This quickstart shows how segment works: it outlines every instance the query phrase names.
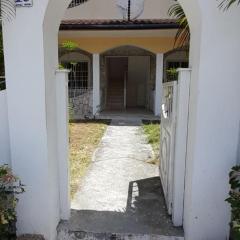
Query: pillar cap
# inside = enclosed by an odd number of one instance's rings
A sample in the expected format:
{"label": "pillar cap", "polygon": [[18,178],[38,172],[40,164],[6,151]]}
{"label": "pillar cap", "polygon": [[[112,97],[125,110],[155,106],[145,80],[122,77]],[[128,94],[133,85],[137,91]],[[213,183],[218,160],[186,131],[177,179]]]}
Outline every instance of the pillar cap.
{"label": "pillar cap", "polygon": [[190,68],[179,68],[178,67],[177,72],[186,71],[191,72],[193,70]]}
{"label": "pillar cap", "polygon": [[54,72],[57,74],[58,73],[69,73],[71,71],[67,69],[58,69]]}

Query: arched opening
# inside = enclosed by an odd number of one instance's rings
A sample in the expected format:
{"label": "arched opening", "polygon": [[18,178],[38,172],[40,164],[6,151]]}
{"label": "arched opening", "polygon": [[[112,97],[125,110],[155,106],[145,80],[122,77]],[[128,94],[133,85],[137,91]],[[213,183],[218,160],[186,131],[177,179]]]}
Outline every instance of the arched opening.
{"label": "arched opening", "polygon": [[[5,37],[7,41],[6,61],[13,61],[7,68],[10,127],[11,138],[12,160],[16,172],[25,179],[26,184],[30,186],[29,191],[26,195],[26,200],[19,209],[22,226],[19,231],[24,232],[28,230],[42,232],[49,236],[54,235],[59,217],[59,207],[55,204],[59,196],[59,189],[57,165],[58,161],[56,151],[57,131],[55,126],[56,118],[54,113],[55,89],[54,82],[56,69],[58,65],[57,56],[57,31],[62,17],[70,1],[48,0],[34,3],[32,10],[18,10],[17,19],[11,26]],[[235,41],[240,39],[231,26],[235,26],[237,18],[235,12],[232,17],[227,14],[222,18],[216,9],[215,2],[181,0],[182,5],[186,11],[192,29],[192,43],[190,53],[190,66],[193,67],[191,93],[191,108],[189,134],[190,143],[188,147],[188,157],[187,166],[190,170],[186,177],[186,189],[188,189],[185,199],[186,211],[184,220],[187,224],[185,230],[191,233],[192,239],[196,236],[202,236],[202,238],[219,239],[227,232],[227,224],[228,212],[225,205],[221,202],[224,198],[227,187],[223,179],[227,175],[226,170],[236,157],[230,153],[235,151],[236,136],[233,131],[233,127],[225,124],[230,121],[224,116],[220,116],[219,106],[226,107],[226,116],[234,116],[233,126],[240,117],[234,112],[230,112],[229,106],[237,106],[233,100],[239,99],[235,92],[237,86],[236,82],[229,87],[222,79],[237,78],[238,70],[234,69],[234,62],[237,50],[236,43],[232,40],[233,48],[227,51],[223,41],[228,42],[227,36],[236,36]],[[28,94],[18,97],[19,101],[14,101],[14,96],[24,87],[29,86]],[[233,141],[224,148],[223,131]],[[228,56],[229,63],[225,68],[223,62],[219,61],[221,54]],[[215,197],[212,191],[214,184],[223,186]],[[32,40],[27,48],[22,49],[16,45],[24,46],[27,40],[25,36],[31,36]],[[212,71],[210,66],[213,62],[218,64],[220,71]],[[37,208],[46,209],[48,216],[38,213]],[[228,94],[223,101],[221,89],[227,89]],[[207,128],[206,139],[203,133],[206,122],[213,128]],[[213,84],[220,84],[222,88],[212,89]],[[26,62],[30,63],[28,71],[24,71]],[[98,45],[94,46],[92,53],[96,54]],[[222,24],[229,34],[223,34]],[[222,217],[217,217],[220,209]],[[11,65],[22,67],[14,69]],[[31,128],[29,124],[27,119],[31,119]],[[227,130],[220,128],[221,123]],[[26,174],[24,169],[31,168]],[[18,39],[18,43],[14,43],[13,39]],[[207,219],[213,219],[209,225]],[[213,90],[216,98],[212,99]],[[89,43],[89,39],[85,39],[85,43]],[[118,45],[126,45],[126,43],[118,43]],[[29,102],[35,103],[33,108]],[[214,127],[218,125],[218,133]],[[50,198],[46,198],[46,190]],[[222,149],[217,150],[216,144]],[[100,44],[106,44],[105,39]],[[219,115],[219,120],[213,117]],[[200,234],[193,235],[195,231]],[[13,119],[18,119],[17,124]],[[233,160],[227,162],[227,158]],[[199,206],[205,206],[204,210]],[[210,48],[206,47],[211,44]]]}
{"label": "arched opening", "polygon": [[102,93],[101,96],[101,109],[109,111],[122,111],[124,110],[129,112],[133,111],[154,112],[154,108],[155,94],[154,94],[156,82],[156,54],[138,47],[127,45],[129,46],[120,46],[101,53],[100,58],[100,88]]}
{"label": "arched opening", "polygon": [[[141,29],[117,29],[124,27],[122,21],[110,20],[87,19],[87,5],[85,5],[84,13],[86,19],[69,19],[72,14],[66,13],[67,19],[63,20],[60,27],[59,40],[61,44],[65,41],[74,41],[78,46],[92,54],[92,58],[93,86],[93,117],[99,117],[103,111],[116,111],[125,112],[129,109],[141,109],[154,112],[156,116],[160,113],[162,79],[164,74],[163,61],[164,53],[172,49],[176,30],[172,21],[153,21],[141,20],[142,24],[146,26]],[[166,234],[168,228],[172,231],[169,235],[182,237],[183,233],[182,228],[175,228],[171,222],[165,229],[160,227],[161,221],[157,219],[162,210],[169,220],[165,207],[164,198],[159,177],[152,173],[158,169],[158,165],[152,168],[143,160],[147,152],[141,151],[149,146],[143,146],[138,138],[134,140],[136,132],[140,131],[141,127],[142,115],[136,120],[122,115],[123,118],[113,120],[104,138],[102,145],[95,153],[90,172],[85,177],[83,181],[85,185],[80,187],[73,201],[74,210],[71,220],[76,221],[84,219],[79,225],[75,226],[74,231],[86,228],[88,232],[94,231],[93,227],[104,221],[104,226],[98,228],[98,232],[119,232],[123,234],[129,232],[136,234],[143,233],[150,234],[150,229],[155,218],[157,227],[152,228],[152,232],[159,234]],[[146,209],[143,198],[155,194],[152,185],[158,188],[156,197],[156,209],[154,209],[155,203],[150,207],[149,202],[155,201],[151,196]],[[67,58],[75,59],[76,53],[69,54],[60,56],[60,62]],[[119,225],[126,225],[122,229],[114,227],[114,217],[118,217]],[[152,219],[144,225],[145,230],[141,230],[147,212]],[[139,174],[142,170],[135,161],[143,161],[145,173]],[[149,29],[154,23],[160,28],[150,34]],[[114,179],[109,176],[109,172],[113,173],[119,185],[115,184]],[[121,200],[114,202],[114,198],[118,199],[118,193],[125,201]],[[134,142],[139,145],[140,150],[134,149]],[[116,164],[118,160],[127,165],[120,165]],[[108,193],[108,201],[102,196]],[[96,6],[100,7],[100,3],[95,1]],[[121,209],[115,210],[118,203]],[[108,152],[110,159],[103,153]],[[123,147],[129,144],[129,150]],[[126,171],[125,166],[132,168]],[[89,222],[89,226],[85,226],[85,222]],[[61,232],[64,224],[59,227]],[[117,187],[125,189],[118,191]],[[105,165],[106,160],[110,166]],[[136,229],[130,230],[131,226]],[[163,200],[159,206],[160,199]],[[132,27],[127,24],[127,28]],[[88,220],[93,217],[93,221]],[[105,30],[101,29],[104,25]],[[131,161],[134,166],[131,167]],[[126,210],[123,209],[126,204]],[[167,26],[163,27],[166,22]],[[112,156],[116,155],[116,159]]]}
{"label": "arched opening", "polygon": [[69,49],[63,44],[59,49],[59,62],[60,66],[70,71],[68,75],[68,87],[69,107],[71,112],[69,115],[70,119],[73,120],[88,118],[91,118],[93,115],[92,100],[93,102],[93,57],[91,53],[85,51],[78,48]]}
{"label": "arched opening", "polygon": [[[184,226],[186,239],[226,239],[228,234],[230,214],[229,208],[225,202],[229,186],[227,182],[229,169],[235,164],[237,157],[237,148],[239,140],[239,94],[239,78],[240,70],[237,64],[239,60],[239,52],[240,30],[237,26],[239,19],[239,9],[234,9],[223,14],[218,10],[216,1],[184,0],[179,0],[187,15],[191,30],[190,67],[192,68],[187,149],[184,206]],[[11,161],[14,170],[28,187],[28,190],[21,200],[18,210],[18,227],[19,233],[36,232],[45,234],[47,239],[56,239],[56,227],[60,219],[68,218],[69,206],[62,201],[63,191],[67,192],[69,187],[64,177],[65,172],[59,171],[59,160],[61,156],[57,150],[66,146],[65,141],[61,146],[58,128],[56,124],[56,81],[56,71],[58,67],[57,48],[59,25],[67,8],[71,1],[59,0],[34,1],[33,8],[18,8],[16,18],[4,24],[4,42],[6,67],[8,114],[10,131]],[[116,38],[104,38],[97,36],[98,44],[93,44],[89,38],[81,38],[81,48],[94,54],[92,60],[99,63],[99,53],[114,46],[131,44],[138,45],[134,38],[126,38],[120,42],[116,43]],[[153,52],[163,53],[169,50],[163,41],[161,48],[154,41],[148,49]],[[109,4],[103,4],[92,12],[99,13]],[[141,41],[144,48],[147,44],[142,35]],[[157,61],[162,62],[162,55],[157,54]],[[161,1],[148,0],[147,4]],[[98,107],[99,96],[94,101]],[[62,129],[66,130],[68,124],[64,124]],[[98,69],[93,73],[98,77]],[[115,1],[108,0],[112,5]],[[160,12],[157,7],[154,12]],[[92,48],[86,48],[91,44]]]}

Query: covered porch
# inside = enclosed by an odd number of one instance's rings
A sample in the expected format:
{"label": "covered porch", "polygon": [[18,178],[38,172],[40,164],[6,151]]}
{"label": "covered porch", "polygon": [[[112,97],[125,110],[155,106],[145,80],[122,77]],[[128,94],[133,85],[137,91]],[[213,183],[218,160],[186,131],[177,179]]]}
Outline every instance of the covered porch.
{"label": "covered porch", "polygon": [[[164,53],[170,51],[173,47],[175,33],[178,26],[174,20],[141,20],[141,24],[136,20],[130,24],[121,20],[64,20],[61,25],[59,35],[60,48],[65,42],[73,42],[77,47],[69,52],[59,50],[65,56],[60,55],[60,62],[68,60],[68,63],[75,64],[70,68],[78,73],[70,73],[69,78],[70,80],[69,85],[70,101],[73,111],[72,115],[74,119],[85,118],[96,118],[106,112],[112,111],[113,115],[117,112],[128,113],[132,111],[136,114],[136,109],[141,112],[143,111],[150,113],[155,116],[160,116],[160,106],[162,83],[164,75]],[[74,89],[79,87],[84,89]]]}

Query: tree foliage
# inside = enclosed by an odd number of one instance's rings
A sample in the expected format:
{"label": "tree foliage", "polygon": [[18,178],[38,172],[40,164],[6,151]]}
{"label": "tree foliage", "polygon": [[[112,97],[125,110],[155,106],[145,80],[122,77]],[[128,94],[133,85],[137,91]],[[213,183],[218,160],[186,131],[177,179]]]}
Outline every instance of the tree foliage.
{"label": "tree foliage", "polygon": [[1,12],[0,10],[1,17],[0,15],[1,20],[6,20],[10,21],[14,16],[15,18],[16,9],[15,0],[1,0],[0,3],[0,8]]}
{"label": "tree foliage", "polygon": [[235,4],[238,5],[240,4],[240,0],[223,0],[219,5],[220,8],[226,10],[227,10],[232,6]]}
{"label": "tree foliage", "polygon": [[229,193],[229,198],[226,199],[227,202],[231,205],[232,219],[231,224],[232,234],[235,240],[236,239],[240,239],[240,166],[237,166],[233,167],[229,175],[229,183],[231,187],[231,189]]}
{"label": "tree foliage", "polygon": [[176,3],[169,8],[168,12],[169,16],[176,18],[177,21],[180,27],[179,28],[175,36],[174,48],[175,47],[180,47],[189,46],[190,40],[190,30],[187,18],[185,14],[183,9],[179,3]]}

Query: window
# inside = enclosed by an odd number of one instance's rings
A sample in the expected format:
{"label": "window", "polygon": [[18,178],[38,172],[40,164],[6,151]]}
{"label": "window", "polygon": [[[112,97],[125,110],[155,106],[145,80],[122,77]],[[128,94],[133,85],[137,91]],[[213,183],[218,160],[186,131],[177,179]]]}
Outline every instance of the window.
{"label": "window", "polygon": [[184,61],[169,61],[167,64],[167,69],[169,69],[176,68],[174,69],[181,68],[188,68],[188,62]]}
{"label": "window", "polygon": [[66,68],[70,70],[69,77],[69,89],[73,90],[80,89],[88,89],[89,83],[89,62],[87,61],[80,61],[82,62],[72,63],[68,63],[64,64]]}
{"label": "window", "polygon": [[177,80],[178,79],[178,75],[177,70],[179,68],[188,68],[189,63],[186,61],[170,61],[168,62],[167,63],[166,76],[166,80],[165,80],[166,82],[171,81]]}
{"label": "window", "polygon": [[87,1],[89,0],[74,0],[70,3],[69,8],[72,8],[82,4]]}

